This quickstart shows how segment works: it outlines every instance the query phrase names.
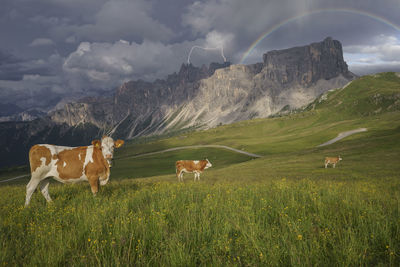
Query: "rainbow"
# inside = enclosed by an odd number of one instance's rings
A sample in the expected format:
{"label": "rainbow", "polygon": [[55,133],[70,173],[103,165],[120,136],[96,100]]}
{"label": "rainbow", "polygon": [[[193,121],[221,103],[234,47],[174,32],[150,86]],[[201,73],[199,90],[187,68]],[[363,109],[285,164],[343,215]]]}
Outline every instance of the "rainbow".
{"label": "rainbow", "polygon": [[354,9],[344,8],[328,8],[324,9],[319,9],[304,13],[300,15],[295,16],[285,20],[271,27],[266,31],[259,36],[249,47],[244,53],[240,61],[242,65],[246,59],[255,47],[264,39],[277,30],[283,26],[288,24],[296,20],[312,15],[327,12],[341,12],[359,15],[368,17],[375,20],[385,24],[400,32],[400,27],[392,22],[384,18],[374,14],[364,11]]}

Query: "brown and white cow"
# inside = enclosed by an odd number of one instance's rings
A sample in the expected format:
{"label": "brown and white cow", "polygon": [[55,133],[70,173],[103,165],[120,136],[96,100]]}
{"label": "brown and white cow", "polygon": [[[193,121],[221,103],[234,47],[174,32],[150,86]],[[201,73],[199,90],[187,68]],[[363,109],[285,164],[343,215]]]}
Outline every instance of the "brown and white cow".
{"label": "brown and white cow", "polygon": [[200,179],[200,174],[206,169],[212,167],[212,165],[209,161],[208,159],[204,160],[180,160],[176,162],[176,173],[178,180],[183,182],[183,174],[184,172],[189,173],[194,173],[194,181],[196,181],[196,177],[199,181]]}
{"label": "brown and white cow", "polygon": [[328,164],[332,164],[334,169],[336,165],[339,161],[343,160],[342,159],[339,155],[338,157],[326,157],[325,160],[325,168],[327,168]]}
{"label": "brown and white cow", "polygon": [[94,195],[98,192],[98,183],[103,186],[108,182],[110,174],[111,161],[113,157],[114,147],[119,149],[124,143],[123,139],[114,141],[111,137],[104,136],[101,140],[94,140],[90,146],[73,147],[69,147],[44,144],[34,145],[29,152],[29,157],[31,172],[31,179],[27,186],[25,206],[29,205],[31,197],[38,185],[43,195],[48,202],[52,201],[49,194],[48,188],[50,180],[47,178],[52,177],[56,180],[63,183],[74,183],[82,181],[88,181],[91,187],[91,190]]}

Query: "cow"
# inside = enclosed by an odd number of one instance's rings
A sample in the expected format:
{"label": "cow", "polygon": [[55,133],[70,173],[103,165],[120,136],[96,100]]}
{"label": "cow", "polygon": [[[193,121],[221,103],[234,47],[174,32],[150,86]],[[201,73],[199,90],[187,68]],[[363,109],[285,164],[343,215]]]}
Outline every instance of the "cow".
{"label": "cow", "polygon": [[178,179],[178,181],[182,181],[183,183],[183,174],[184,172],[189,173],[194,173],[194,181],[196,181],[196,177],[199,181],[200,179],[200,174],[206,169],[212,167],[212,165],[209,161],[208,159],[204,160],[182,160],[176,161],[176,175]]}
{"label": "cow", "polygon": [[339,155],[338,157],[326,157],[325,160],[325,168],[327,168],[328,164],[332,164],[334,169],[336,165],[339,161],[343,160],[342,159]]}
{"label": "cow", "polygon": [[31,197],[38,185],[47,202],[51,202],[52,200],[49,194],[48,188],[50,180],[47,178],[52,177],[56,180],[62,183],[74,183],[84,181],[88,181],[91,187],[91,190],[94,196],[98,191],[98,184],[105,185],[109,180],[111,164],[114,152],[114,148],[120,148],[124,143],[123,139],[114,141],[111,137],[103,136],[101,140],[94,140],[90,146],[72,147],[60,146],[45,144],[39,144],[32,146],[29,152],[29,158],[31,174],[31,178],[28,184],[27,183],[25,206],[29,205]]}

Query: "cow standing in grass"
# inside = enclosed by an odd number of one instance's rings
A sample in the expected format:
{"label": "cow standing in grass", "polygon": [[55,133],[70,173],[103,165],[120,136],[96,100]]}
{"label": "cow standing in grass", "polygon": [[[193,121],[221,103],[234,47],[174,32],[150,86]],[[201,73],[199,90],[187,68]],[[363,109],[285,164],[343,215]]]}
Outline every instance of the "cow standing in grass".
{"label": "cow standing in grass", "polygon": [[194,173],[194,181],[199,180],[200,180],[200,174],[206,169],[212,167],[212,165],[209,161],[208,159],[204,160],[180,160],[176,162],[176,175],[178,179],[178,181],[182,181],[183,183],[183,174],[184,172],[189,173]]}
{"label": "cow standing in grass", "polygon": [[38,186],[46,200],[50,202],[51,200],[48,189],[49,183],[49,177],[53,177],[56,180],[63,183],[74,183],[82,181],[88,181],[91,187],[91,190],[94,195],[98,192],[98,185],[104,185],[109,181],[111,163],[113,156],[114,148],[120,148],[124,143],[123,139],[115,141],[110,137],[105,136],[100,140],[94,140],[90,146],[72,147],[59,146],[46,144],[34,145],[30,150],[29,157],[31,172],[31,179],[27,186],[25,206],[29,205],[32,194]]}
{"label": "cow standing in grass", "polygon": [[342,159],[339,155],[338,157],[326,157],[325,160],[325,168],[327,168],[328,164],[332,164],[334,169],[336,165],[339,161],[343,160]]}

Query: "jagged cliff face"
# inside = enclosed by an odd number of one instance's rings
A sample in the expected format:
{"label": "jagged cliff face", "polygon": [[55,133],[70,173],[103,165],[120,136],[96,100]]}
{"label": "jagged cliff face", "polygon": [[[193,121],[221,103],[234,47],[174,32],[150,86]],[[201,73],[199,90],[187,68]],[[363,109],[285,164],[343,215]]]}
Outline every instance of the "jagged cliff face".
{"label": "jagged cliff face", "polygon": [[101,128],[113,129],[112,133],[123,138],[132,138],[136,136],[146,135],[163,132],[167,130],[164,125],[167,120],[168,116],[180,109],[183,104],[188,102],[196,96],[200,85],[200,81],[213,75],[215,70],[229,66],[229,62],[221,64],[213,63],[208,67],[204,67],[198,68],[191,65],[182,64],[180,71],[169,76],[164,80],[157,80],[153,82],[146,82],[141,80],[128,82],[117,88],[113,98],[97,98],[84,99],[80,102],[67,104],[64,108],[51,113],[50,116],[51,120],[57,123],[65,123],[71,126],[86,123],[91,123]]}
{"label": "jagged cliff face", "polygon": [[59,123],[66,123],[67,125],[74,126],[81,124],[90,123],[98,127],[99,128],[103,128],[107,124],[112,123],[112,111],[114,107],[112,99],[108,98],[85,98],[79,102],[66,104],[63,109],[57,110],[50,113],[50,119],[54,122]]}
{"label": "jagged cliff face", "polygon": [[311,44],[307,46],[299,47],[276,51],[272,51],[264,54],[263,58],[265,73],[268,78],[285,86],[295,83],[307,87],[312,85],[322,79],[328,80],[336,77],[340,75],[344,75],[351,79],[347,65],[343,59],[342,47],[339,41],[333,40],[330,38],[326,38],[323,42]]}
{"label": "jagged cliff face", "polygon": [[340,42],[327,37],[324,41],[306,46],[267,52],[263,57],[263,62],[251,65],[212,64],[208,67],[197,68],[191,65],[183,64],[179,72],[169,76],[164,80],[156,80],[155,82],[133,81],[124,84],[117,89],[113,98],[95,99],[86,100],[66,105],[64,109],[51,113],[51,119],[58,123],[66,123],[71,126],[89,122],[100,128],[112,129],[112,133],[116,136],[124,138],[131,138],[144,135],[158,134],[190,127],[207,128],[246,119],[270,116],[284,109],[294,109],[308,104],[321,94],[328,90],[341,87],[354,78],[353,74],[348,71],[347,65],[344,61],[342,49]]}

